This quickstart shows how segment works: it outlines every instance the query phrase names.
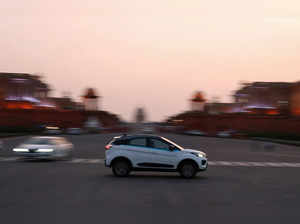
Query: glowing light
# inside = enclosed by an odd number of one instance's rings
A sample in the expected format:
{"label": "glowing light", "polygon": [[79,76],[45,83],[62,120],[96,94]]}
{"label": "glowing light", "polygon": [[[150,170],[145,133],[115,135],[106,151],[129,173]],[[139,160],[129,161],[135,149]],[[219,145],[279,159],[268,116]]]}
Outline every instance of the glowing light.
{"label": "glowing light", "polygon": [[54,130],[58,130],[60,128],[56,127],[53,127],[49,126],[45,128],[47,129]]}
{"label": "glowing light", "polygon": [[23,148],[14,148],[13,151],[16,152],[27,152],[30,150]]}
{"label": "glowing light", "polygon": [[38,149],[37,152],[53,152],[55,150],[51,149]]}

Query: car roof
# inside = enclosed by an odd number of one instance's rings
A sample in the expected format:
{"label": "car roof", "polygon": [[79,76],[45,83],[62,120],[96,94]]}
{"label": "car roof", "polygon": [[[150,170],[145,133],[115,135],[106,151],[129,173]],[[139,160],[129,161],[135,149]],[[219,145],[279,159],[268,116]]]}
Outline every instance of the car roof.
{"label": "car roof", "polygon": [[62,137],[48,136],[33,136],[35,137],[31,137],[34,138],[47,139],[66,139]]}
{"label": "car roof", "polygon": [[162,138],[162,136],[147,134],[124,134],[121,136],[117,136],[113,138],[120,139],[130,139],[140,137],[148,138],[146,137],[158,138]]}

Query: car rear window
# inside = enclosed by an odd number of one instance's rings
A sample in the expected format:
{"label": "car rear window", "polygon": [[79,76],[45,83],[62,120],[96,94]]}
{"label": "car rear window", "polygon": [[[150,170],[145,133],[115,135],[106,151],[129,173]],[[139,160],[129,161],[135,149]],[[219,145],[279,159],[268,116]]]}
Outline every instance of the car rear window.
{"label": "car rear window", "polygon": [[127,144],[127,140],[123,139],[122,139],[118,137],[119,138],[114,138],[110,140],[108,144],[115,145],[123,145]]}
{"label": "car rear window", "polygon": [[49,139],[45,138],[32,138],[28,140],[24,143],[27,144],[31,144],[35,145],[33,144],[40,145],[48,145],[50,143]]}

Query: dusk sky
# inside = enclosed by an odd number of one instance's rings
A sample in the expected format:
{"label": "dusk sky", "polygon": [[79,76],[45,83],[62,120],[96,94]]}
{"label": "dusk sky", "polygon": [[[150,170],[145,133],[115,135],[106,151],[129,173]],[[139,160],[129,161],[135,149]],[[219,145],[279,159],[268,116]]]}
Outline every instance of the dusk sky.
{"label": "dusk sky", "polygon": [[300,0],[151,0],[80,0],[53,0],[49,1],[35,0],[10,0],[1,2],[0,13],[0,72],[42,73],[46,82],[53,88],[52,95],[61,96],[63,91],[69,91],[75,99],[79,100],[85,88],[94,87],[102,97],[101,108],[117,114],[127,120],[132,120],[135,107],[144,106],[150,121],[161,120],[188,109],[189,105],[188,100],[196,89],[203,91],[208,101],[217,96],[224,102],[230,102],[232,91],[238,89],[240,81],[300,81]]}

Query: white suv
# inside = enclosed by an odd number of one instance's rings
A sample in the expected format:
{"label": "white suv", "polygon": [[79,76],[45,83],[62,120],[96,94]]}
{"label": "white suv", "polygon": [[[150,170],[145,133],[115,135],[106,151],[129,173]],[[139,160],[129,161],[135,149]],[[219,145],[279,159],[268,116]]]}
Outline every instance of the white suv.
{"label": "white suv", "polygon": [[111,167],[113,172],[117,176],[125,176],[129,175],[130,171],[178,171],[184,178],[191,178],[195,176],[198,171],[205,171],[207,168],[207,155],[203,152],[190,149],[185,149],[171,141],[163,137],[150,135],[122,135],[124,136],[114,137],[105,147],[105,167]]}

